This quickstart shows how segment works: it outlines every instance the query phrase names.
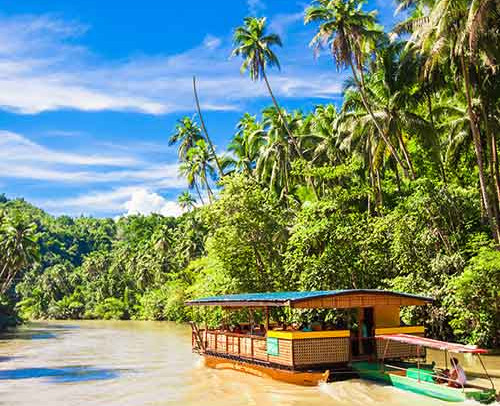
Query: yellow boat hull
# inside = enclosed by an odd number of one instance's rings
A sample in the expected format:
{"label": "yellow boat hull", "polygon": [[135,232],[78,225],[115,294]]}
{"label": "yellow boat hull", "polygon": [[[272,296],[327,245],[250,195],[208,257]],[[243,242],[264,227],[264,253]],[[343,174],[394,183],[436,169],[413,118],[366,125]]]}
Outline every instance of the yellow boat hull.
{"label": "yellow boat hull", "polygon": [[297,385],[306,386],[316,386],[322,382],[326,382],[329,376],[329,371],[319,372],[294,371],[284,370],[266,366],[229,359],[216,357],[207,355],[203,355],[206,366],[215,369],[226,369],[238,371],[265,378],[269,378],[280,381]]}

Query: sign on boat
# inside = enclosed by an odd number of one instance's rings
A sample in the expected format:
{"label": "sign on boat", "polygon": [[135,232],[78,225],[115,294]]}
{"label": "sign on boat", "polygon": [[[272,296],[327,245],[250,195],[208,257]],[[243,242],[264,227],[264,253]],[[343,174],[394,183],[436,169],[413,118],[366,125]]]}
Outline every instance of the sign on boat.
{"label": "sign on boat", "polygon": [[[418,393],[449,401],[462,401],[470,398],[484,402],[494,401],[496,395],[494,387],[486,388],[469,385],[458,387],[448,387],[449,379],[441,383],[432,367],[425,364],[425,348],[437,348],[445,345],[445,358],[448,352],[464,352],[468,347],[468,353],[479,355],[485,351],[470,347],[424,339],[424,326],[402,326],[400,320],[400,308],[406,306],[422,306],[432,303],[432,298],[399,292],[379,290],[359,290],[253,293],[207,297],[186,302],[191,306],[218,306],[227,311],[247,309],[251,317],[248,324],[230,327],[226,325],[216,328],[210,328],[192,323],[192,349],[204,357],[206,366],[219,369],[230,369],[300,385],[314,386],[321,382],[360,377],[378,381]],[[348,325],[323,328],[320,323],[300,329],[293,325],[277,324],[270,320],[270,310],[278,307],[297,309],[352,309],[356,321]],[[264,323],[256,327],[253,314],[257,311],[262,313]]]}

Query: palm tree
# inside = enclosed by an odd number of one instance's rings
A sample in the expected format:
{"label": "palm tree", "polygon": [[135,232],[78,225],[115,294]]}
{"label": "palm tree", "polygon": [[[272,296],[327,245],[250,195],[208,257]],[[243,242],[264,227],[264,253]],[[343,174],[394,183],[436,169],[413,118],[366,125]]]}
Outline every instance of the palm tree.
{"label": "palm tree", "polygon": [[[261,149],[256,167],[256,173],[259,180],[263,183],[267,184],[282,199],[290,194],[292,185],[290,177],[292,170],[291,163],[295,157],[295,148],[291,148],[288,136],[283,129],[283,121],[275,108],[270,107],[263,111],[263,123],[266,133],[266,142]],[[292,125],[296,128],[301,117],[295,115],[291,120]]]}
{"label": "palm tree", "polygon": [[327,105],[321,105],[316,107],[310,119],[308,132],[313,140],[311,144],[312,152],[311,162],[315,164],[326,164],[335,165],[341,162],[344,157],[337,145],[338,143],[336,128],[335,129],[338,118],[338,114],[335,106],[331,104]]}
{"label": "palm tree", "polygon": [[180,161],[184,161],[188,155],[188,151],[194,146],[196,142],[203,139],[200,127],[198,125],[193,119],[186,116],[179,120],[176,125],[174,134],[171,135],[169,139],[169,145],[179,144],[178,147],[178,155]]}
{"label": "palm tree", "polygon": [[430,72],[445,60],[457,67],[459,74],[456,79],[463,82],[464,91],[477,164],[479,175],[479,186],[483,206],[488,216],[493,236],[497,242],[500,241],[500,226],[488,192],[487,174],[485,170],[483,143],[480,127],[480,118],[475,107],[476,90],[473,82],[479,71],[474,63],[477,50],[476,45],[476,40],[484,30],[480,21],[484,15],[482,10],[487,10],[491,4],[491,0],[484,1],[472,0],[436,0],[424,24],[420,25],[413,33],[411,41],[419,51],[427,57],[426,66],[426,72]]}
{"label": "palm tree", "polygon": [[8,290],[17,274],[35,261],[39,259],[39,252],[35,234],[37,228],[36,224],[20,216],[12,218],[8,217],[4,219],[0,229],[0,234],[2,238],[0,242],[0,249],[2,253],[2,258],[0,262],[0,294],[4,294]]}
{"label": "palm tree", "polygon": [[216,170],[214,166],[214,157],[210,151],[208,146],[205,140],[199,140],[188,152],[187,161],[192,162],[192,169],[199,180],[201,185],[206,189],[210,203],[213,199],[213,192],[210,186],[210,180],[216,179]]}
{"label": "palm tree", "polygon": [[263,79],[276,109],[287,133],[295,147],[298,155],[302,157],[301,151],[297,144],[287,123],[286,118],[275,97],[266,74],[266,68],[275,66],[280,69],[279,60],[271,48],[273,46],[283,46],[280,37],[276,34],[266,34],[266,18],[248,17],[244,19],[244,25],[236,29],[234,35],[234,42],[236,47],[232,53],[232,57],[240,55],[243,59],[243,63],[241,66],[241,73],[248,71],[252,81]]}
{"label": "palm tree", "polygon": [[198,181],[198,175],[197,168],[194,162],[186,157],[186,160],[181,163],[179,167],[179,174],[187,180],[189,189],[195,189],[199,199],[202,205],[206,204],[205,203],[202,196],[199,186]]}
{"label": "palm tree", "polygon": [[188,192],[190,191],[184,191],[178,196],[177,201],[180,207],[184,210],[188,210],[188,211],[194,208],[196,203],[196,199]]}
{"label": "palm tree", "polygon": [[389,138],[374,115],[365,90],[365,83],[364,66],[367,53],[372,53],[376,42],[381,36],[381,29],[376,24],[375,12],[365,13],[361,8],[362,3],[358,0],[315,0],[312,6],[308,7],[305,14],[305,23],[320,22],[318,31],[311,41],[311,45],[317,52],[325,45],[329,46],[338,69],[348,67],[352,70],[353,79],[360,93],[363,104],[379,133],[407,177],[409,176],[408,170]]}
{"label": "palm tree", "polygon": [[249,114],[246,112],[237,125],[237,132],[229,144],[228,149],[233,155],[233,166],[236,170],[250,174],[254,171],[261,147],[265,144],[265,132],[261,124],[257,122],[256,117]]}

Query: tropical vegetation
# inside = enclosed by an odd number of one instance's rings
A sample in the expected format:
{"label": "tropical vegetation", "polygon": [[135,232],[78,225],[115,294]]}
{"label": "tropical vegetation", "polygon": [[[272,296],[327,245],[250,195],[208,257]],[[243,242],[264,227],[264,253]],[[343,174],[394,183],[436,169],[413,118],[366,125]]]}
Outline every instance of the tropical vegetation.
{"label": "tropical vegetation", "polygon": [[244,113],[226,152],[217,155],[200,116],[181,118],[169,142],[178,147],[180,170],[190,188],[178,197],[185,214],[177,218],[149,215],[106,219],[53,217],[21,200],[0,199],[0,282],[3,314],[18,312],[24,318],[93,318],[178,320],[207,317],[203,313],[184,307],[184,300],[197,296],[248,291],[371,288],[391,289],[434,296],[434,306],[404,310],[404,321],[424,323],[433,337],[490,346],[500,346],[500,185],[498,155],[500,120],[500,3],[496,0],[397,0],[404,17],[395,27],[382,28],[360,0],[315,0],[305,11],[304,22],[316,29],[309,52],[328,52],[332,59],[332,76],[336,69],[349,71],[341,104],[328,103],[293,111],[284,110],[273,91],[269,69],[280,67],[277,51],[283,45],[279,36],[269,31],[265,18],[248,17],[234,33],[234,57],[242,58],[241,68],[254,81],[263,80],[270,97],[270,106],[255,115]]}

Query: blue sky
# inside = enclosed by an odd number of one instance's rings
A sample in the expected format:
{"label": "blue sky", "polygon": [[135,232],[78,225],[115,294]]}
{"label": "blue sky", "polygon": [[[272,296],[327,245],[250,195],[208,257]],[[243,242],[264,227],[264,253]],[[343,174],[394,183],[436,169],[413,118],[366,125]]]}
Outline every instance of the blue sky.
{"label": "blue sky", "polygon": [[[270,102],[262,83],[253,83],[239,72],[239,60],[229,60],[232,30],[248,15],[267,16],[271,30],[281,35],[285,47],[277,51],[283,70],[270,73],[270,81],[284,107],[310,110],[316,103],[339,102],[345,74],[336,71],[328,54],[315,59],[307,45],[315,28],[303,26],[303,11],[307,3],[293,0],[171,1],[149,0],[6,0],[0,10],[0,190],[10,198],[23,197],[53,214],[105,216],[155,212],[174,215],[180,213],[175,199],[186,187],[184,180],[177,176],[176,150],[166,144],[178,118],[194,113],[191,77],[196,75],[208,129],[220,152],[224,149],[232,135],[237,121],[246,110],[254,114]],[[380,21],[388,27],[394,21],[392,0],[368,2],[366,9],[378,8]]]}

